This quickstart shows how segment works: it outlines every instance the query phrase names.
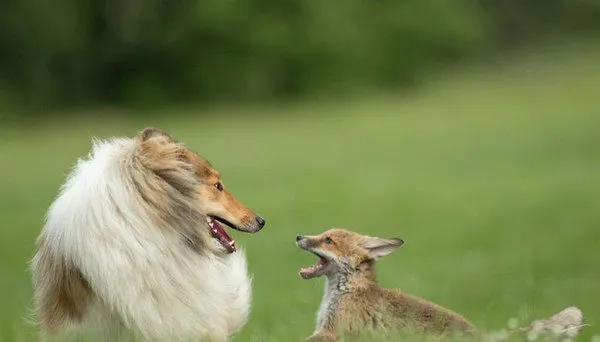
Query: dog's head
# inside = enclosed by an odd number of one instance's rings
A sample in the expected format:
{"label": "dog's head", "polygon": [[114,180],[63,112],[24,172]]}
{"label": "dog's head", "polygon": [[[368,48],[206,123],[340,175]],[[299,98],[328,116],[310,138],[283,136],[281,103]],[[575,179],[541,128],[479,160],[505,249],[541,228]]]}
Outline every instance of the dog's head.
{"label": "dog's head", "polygon": [[[265,220],[235,198],[225,186],[218,171],[206,160],[201,156],[188,149],[182,144],[177,142],[165,132],[156,128],[146,128],[138,136],[141,152],[138,156],[145,168],[151,170],[156,180],[152,182],[147,181],[144,189],[139,190],[144,200],[159,211],[164,213],[169,219],[181,222],[179,228],[183,228],[188,238],[193,240],[204,239],[208,236],[214,238],[228,254],[234,252],[236,248],[233,240],[221,224],[243,232],[254,233],[262,229],[265,224]],[[156,191],[164,192],[168,199],[151,198]],[[201,227],[205,228],[208,234],[200,234],[196,231],[190,231]],[[201,243],[206,241],[191,241],[195,243]]]}
{"label": "dog's head", "polygon": [[404,243],[403,239],[395,238],[382,238],[362,235],[348,230],[337,228],[332,228],[319,235],[313,236],[306,236],[300,235],[296,237],[296,242],[297,246],[314,254],[319,257],[319,261],[311,267],[301,269],[300,274],[303,278],[308,279],[324,275],[334,274],[341,271],[347,272],[358,269],[362,263],[376,260],[383,256],[390,254]]}

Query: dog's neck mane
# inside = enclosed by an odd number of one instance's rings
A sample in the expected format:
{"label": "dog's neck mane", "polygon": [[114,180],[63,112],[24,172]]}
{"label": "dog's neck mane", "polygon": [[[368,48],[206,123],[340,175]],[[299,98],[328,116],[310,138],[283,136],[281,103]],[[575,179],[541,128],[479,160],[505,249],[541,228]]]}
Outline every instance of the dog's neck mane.
{"label": "dog's neck mane", "polygon": [[356,269],[346,268],[341,268],[332,273],[327,274],[324,292],[324,296],[318,312],[315,333],[324,330],[335,331],[335,323],[341,298],[345,294],[363,288],[377,284],[376,275],[375,261],[371,260],[367,260],[359,265]]}

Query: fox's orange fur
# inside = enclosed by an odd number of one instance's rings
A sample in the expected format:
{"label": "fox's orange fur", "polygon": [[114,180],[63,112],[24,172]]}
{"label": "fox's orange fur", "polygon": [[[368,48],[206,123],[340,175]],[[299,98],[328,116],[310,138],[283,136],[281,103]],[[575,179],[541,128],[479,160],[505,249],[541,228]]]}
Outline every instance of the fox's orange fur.
{"label": "fox's orange fur", "polygon": [[[382,288],[377,284],[375,263],[378,258],[390,254],[404,243],[403,239],[366,236],[343,229],[331,229],[319,235],[313,236],[297,236],[296,240],[299,247],[315,254],[321,259],[314,267],[301,270],[300,275],[306,279],[325,275],[327,279],[324,297],[317,318],[317,326],[309,341],[337,341],[338,335],[351,336],[366,330],[384,333],[399,329],[410,329],[417,332],[439,334],[462,333],[469,336],[483,336],[469,320],[459,314],[429,301],[406,294],[399,290]],[[581,326],[583,319],[579,310],[575,308],[570,308],[548,320],[538,322],[541,330],[554,328],[577,329]],[[518,330],[528,331],[529,327]]]}

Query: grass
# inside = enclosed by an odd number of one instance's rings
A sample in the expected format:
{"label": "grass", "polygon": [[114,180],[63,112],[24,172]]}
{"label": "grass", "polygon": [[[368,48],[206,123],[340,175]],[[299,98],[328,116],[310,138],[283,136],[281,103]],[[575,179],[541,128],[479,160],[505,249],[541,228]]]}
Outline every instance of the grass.
{"label": "grass", "polygon": [[462,313],[482,329],[501,330],[512,316],[524,323],[554,313],[569,305],[580,306],[590,325],[580,339],[588,341],[599,332],[600,314],[600,209],[600,67],[597,52],[533,59],[488,73],[464,73],[437,80],[411,96],[381,96],[377,98],[314,102],[294,105],[215,108],[180,117],[177,111],[148,119],[123,119],[117,115],[60,122],[45,122],[37,127],[0,129],[0,295],[0,339],[4,341],[35,341],[35,330],[24,322],[30,306],[31,288],[27,264],[47,208],[74,160],[88,152],[91,137],[130,135],[145,126],[155,125],[167,130],[209,159],[221,172],[229,189],[268,220],[264,231],[254,236],[234,232],[237,243],[246,249],[254,279],[253,307],[250,320],[234,341],[301,341],[313,331],[316,311],[322,296],[323,279],[304,281],[297,274],[298,268],[314,263],[314,257],[295,248],[294,239],[297,233],[313,234],[335,225],[374,235],[402,237],[406,245],[379,263],[380,284],[421,296]]}

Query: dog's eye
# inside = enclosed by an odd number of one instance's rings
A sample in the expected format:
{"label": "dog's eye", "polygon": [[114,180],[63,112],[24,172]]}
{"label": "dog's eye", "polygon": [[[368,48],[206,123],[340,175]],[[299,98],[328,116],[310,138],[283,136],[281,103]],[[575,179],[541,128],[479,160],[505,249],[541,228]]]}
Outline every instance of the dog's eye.
{"label": "dog's eye", "polygon": [[326,244],[333,244],[333,240],[329,237],[326,237],[324,241]]}
{"label": "dog's eye", "polygon": [[215,185],[215,186],[219,191],[223,191],[223,186],[221,182],[217,182]]}

